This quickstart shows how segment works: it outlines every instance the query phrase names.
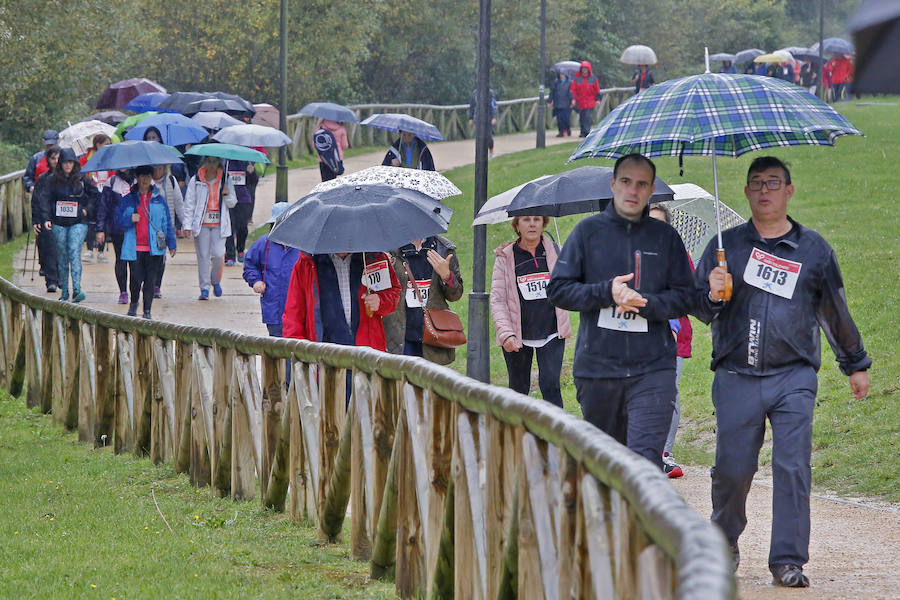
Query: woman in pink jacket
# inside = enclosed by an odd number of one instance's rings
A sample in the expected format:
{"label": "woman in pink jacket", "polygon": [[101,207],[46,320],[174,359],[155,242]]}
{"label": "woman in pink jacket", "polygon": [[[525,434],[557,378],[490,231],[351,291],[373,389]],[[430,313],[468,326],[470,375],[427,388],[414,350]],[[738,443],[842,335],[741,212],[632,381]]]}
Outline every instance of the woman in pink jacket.
{"label": "woman in pink jacket", "polygon": [[490,301],[492,318],[496,329],[498,345],[502,347],[507,366],[510,388],[527,395],[530,389],[533,354],[537,355],[540,389],[543,398],[559,407],[563,406],[560,388],[560,375],[566,339],[572,336],[568,313],[551,305],[546,295],[546,287],[558,255],[556,244],[542,233],[550,217],[532,216],[520,216],[512,219],[512,226],[518,237],[517,241],[505,243],[494,251],[496,257],[492,275]]}

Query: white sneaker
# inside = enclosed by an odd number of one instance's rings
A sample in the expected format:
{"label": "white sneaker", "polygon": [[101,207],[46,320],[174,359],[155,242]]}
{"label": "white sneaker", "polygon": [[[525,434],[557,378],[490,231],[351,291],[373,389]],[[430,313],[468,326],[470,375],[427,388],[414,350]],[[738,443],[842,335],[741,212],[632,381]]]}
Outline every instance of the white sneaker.
{"label": "white sneaker", "polygon": [[94,252],[92,251],[85,251],[83,255],[82,256],[82,262],[87,263],[93,263],[95,262],[94,257]]}
{"label": "white sneaker", "polygon": [[108,259],[107,255],[103,252],[98,252],[97,255],[97,262],[100,263],[104,264],[108,263]]}

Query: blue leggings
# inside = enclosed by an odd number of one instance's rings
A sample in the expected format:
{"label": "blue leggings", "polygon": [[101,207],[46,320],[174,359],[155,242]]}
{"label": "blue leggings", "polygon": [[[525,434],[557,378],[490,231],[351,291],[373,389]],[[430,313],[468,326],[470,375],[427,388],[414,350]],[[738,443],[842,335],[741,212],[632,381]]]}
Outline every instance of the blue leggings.
{"label": "blue leggings", "polygon": [[56,246],[59,278],[59,284],[63,293],[68,290],[69,272],[71,268],[72,285],[73,295],[77,295],[81,290],[82,265],[81,260],[81,247],[85,239],[87,224],[77,224],[70,226],[53,225],[51,229]]}

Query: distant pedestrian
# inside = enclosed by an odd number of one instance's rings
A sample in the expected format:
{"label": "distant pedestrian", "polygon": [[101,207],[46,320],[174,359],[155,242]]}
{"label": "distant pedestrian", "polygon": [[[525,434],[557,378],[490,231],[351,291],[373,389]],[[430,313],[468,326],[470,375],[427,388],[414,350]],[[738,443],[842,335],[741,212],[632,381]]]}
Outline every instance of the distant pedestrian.
{"label": "distant pedestrian", "polygon": [[56,253],[56,247],[52,232],[43,228],[44,220],[42,215],[50,213],[47,208],[49,183],[58,162],[60,151],[59,146],[52,146],[47,149],[41,162],[47,165],[48,170],[37,176],[33,190],[31,202],[32,220],[40,267],[40,273],[45,279],[47,293],[53,293],[57,291],[59,284],[58,278],[59,274]]}
{"label": "distant pedestrian", "polygon": [[556,118],[558,131],[557,137],[571,136],[570,125],[572,98],[572,93],[570,89],[571,81],[567,75],[563,72],[559,72],[550,86],[550,92],[548,100],[548,106],[552,108],[552,116]]}
{"label": "distant pedestrian", "polygon": [[[105,243],[101,243],[97,238],[96,214],[92,214],[89,218],[85,242],[86,250],[82,258],[83,262],[90,264],[95,262],[104,264],[109,261],[105,253]],[[79,160],[82,167],[99,149],[111,142],[110,137],[102,132],[93,136],[91,149],[83,156]],[[87,174],[96,188],[101,193],[109,178],[113,173],[109,171],[97,171]]]}
{"label": "distant pedestrian", "polygon": [[81,248],[85,238],[88,218],[93,214],[99,193],[89,178],[80,172],[80,165],[72,148],[63,148],[60,152],[58,163],[49,182],[48,201],[44,203],[43,228],[53,232],[57,252],[59,281],[61,292],[60,301],[69,300],[69,276],[71,272],[72,292],[72,300],[78,303],[85,299],[81,284],[82,267],[81,258]]}
{"label": "distant pedestrian", "polygon": [[638,69],[633,73],[632,82],[635,87],[635,95],[641,91],[650,87],[655,83],[652,71],[650,70],[648,65],[639,65]]}
{"label": "distant pedestrian", "polygon": [[580,137],[586,137],[591,130],[593,118],[593,113],[600,91],[598,79],[592,74],[591,63],[585,60],[581,64],[579,72],[575,77],[570,86],[573,97],[572,105],[577,111],[579,115]]}
{"label": "distant pedestrian", "polygon": [[143,319],[151,319],[151,309],[158,270],[162,267],[163,257],[167,248],[171,257],[176,255],[176,240],[172,221],[166,200],[161,191],[153,185],[153,167],[141,166],[136,169],[137,182],[129,194],[122,198],[116,213],[119,227],[124,231],[124,239],[121,252],[121,259],[129,264],[131,283],[128,316],[136,316],[138,300],[142,293],[143,299]]}
{"label": "distant pedestrian", "polygon": [[722,61],[722,66],[719,73],[730,74],[736,74],[737,72],[735,67],[732,63],[732,61],[724,60],[726,61]]}
{"label": "distant pedestrian", "polygon": [[184,205],[185,215],[184,228],[185,238],[195,238],[195,249],[198,265],[198,275],[200,291],[199,300],[204,301],[209,300],[210,287],[217,298],[222,295],[221,281],[224,267],[225,241],[231,233],[231,223],[229,209],[234,207],[237,202],[236,193],[230,178],[221,166],[218,157],[206,156],[202,165],[187,185]]}
{"label": "distant pedestrian", "polygon": [[119,204],[122,198],[131,192],[131,188],[135,181],[133,170],[118,170],[104,188],[101,194],[96,213],[98,243],[112,243],[115,258],[114,271],[119,291],[118,304],[129,304],[128,268],[127,263],[121,259],[121,252],[124,239],[124,230],[120,227],[116,216]]}
{"label": "distant pedestrian", "polygon": [[344,150],[349,149],[349,139],[344,125],[334,121],[322,119],[313,135],[314,145],[317,151],[321,178],[323,182],[333,179],[343,174],[344,170],[343,162],[344,158]]}
{"label": "distant pedestrian", "polygon": [[49,129],[43,132],[42,140],[45,148],[33,154],[29,159],[23,177],[23,184],[27,193],[32,193],[37,177],[40,173],[36,172],[40,162],[44,162],[44,170],[46,170],[46,162],[44,160],[46,151],[53,147],[58,145],[59,139],[59,135],[57,130]]}
{"label": "distant pedestrian", "polygon": [[[176,223],[180,223],[184,217],[183,195],[176,179],[171,173],[168,165],[158,165],[153,167],[152,180],[152,186],[160,191],[166,202],[174,229]],[[161,290],[162,280],[166,265],[166,256],[163,252],[161,259],[161,263],[156,273],[156,278],[154,286],[154,298],[162,298]]]}
{"label": "distant pedestrian", "polygon": [[[493,158],[494,146],[494,128],[496,125],[498,113],[498,108],[495,91],[491,87],[488,92],[491,110],[491,114],[489,138],[489,158]],[[469,106],[468,113],[470,126],[474,125],[477,113],[478,101],[478,90],[476,89],[471,94],[469,100]]]}
{"label": "distant pedestrian", "polygon": [[259,177],[256,171],[254,163],[246,161],[227,160],[224,166],[233,184],[237,198],[237,202],[233,208],[229,209],[233,234],[226,239],[225,256],[225,266],[234,266],[235,262],[243,263],[245,256],[246,239],[249,233],[249,223],[252,217],[253,203],[250,188],[258,182]]}
{"label": "distant pedestrian", "polygon": [[435,167],[431,153],[425,142],[411,132],[401,131],[400,136],[391,146],[385,156],[382,165],[434,171]]}

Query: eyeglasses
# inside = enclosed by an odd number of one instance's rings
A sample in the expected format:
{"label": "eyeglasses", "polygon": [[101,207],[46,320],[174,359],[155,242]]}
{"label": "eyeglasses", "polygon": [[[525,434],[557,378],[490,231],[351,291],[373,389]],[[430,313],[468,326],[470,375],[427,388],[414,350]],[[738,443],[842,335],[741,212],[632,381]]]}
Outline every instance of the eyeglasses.
{"label": "eyeglasses", "polygon": [[764,186],[768,188],[768,190],[775,191],[781,189],[783,181],[776,179],[771,180],[753,180],[747,183],[750,191],[760,191]]}

